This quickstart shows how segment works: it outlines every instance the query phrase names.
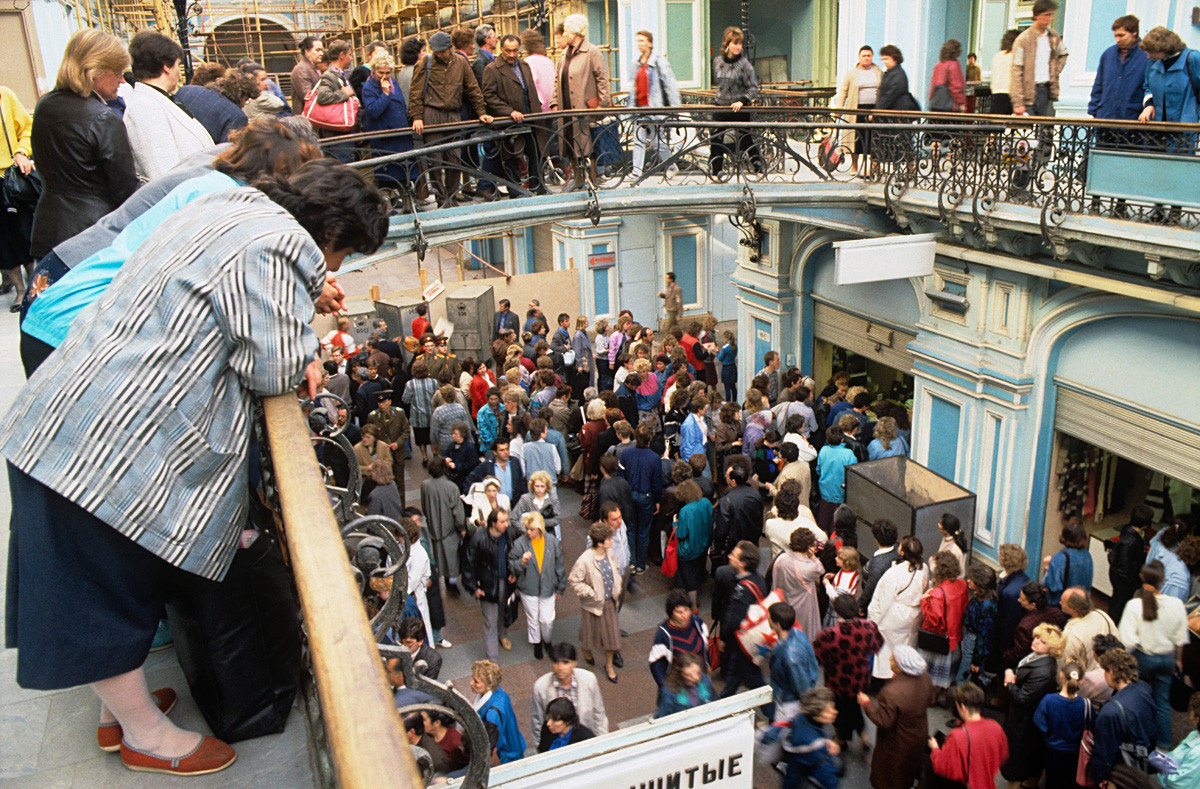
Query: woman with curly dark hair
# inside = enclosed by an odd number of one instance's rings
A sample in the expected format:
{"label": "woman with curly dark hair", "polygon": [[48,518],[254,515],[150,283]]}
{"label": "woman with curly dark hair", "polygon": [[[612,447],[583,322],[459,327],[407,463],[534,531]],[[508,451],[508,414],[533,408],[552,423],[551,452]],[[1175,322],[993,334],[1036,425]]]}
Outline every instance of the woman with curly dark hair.
{"label": "woman with curly dark hair", "polygon": [[[0,450],[8,460],[13,499],[13,554],[9,569],[7,646],[18,648],[17,680],[22,687],[48,690],[90,684],[102,701],[100,723],[119,726],[111,740],[130,769],[177,774],[202,774],[226,768],[237,756],[224,742],[176,727],[162,712],[174,691],[150,695],[143,666],[174,578],[182,571],[217,581],[229,568],[246,522],[253,406],[256,398],[293,393],[302,382],[313,397],[321,379],[317,337],[310,324],[328,271],[336,271],[350,252],[374,252],[387,232],[387,206],[377,191],[352,169],[323,160],[306,163],[289,178],[271,177],[206,195],[187,205],[183,220],[157,227],[127,260],[95,308],[85,312],[65,340],[30,379],[0,429]],[[25,440],[34,421],[49,428],[35,445]],[[88,578],[88,594],[77,594],[80,578]]]}

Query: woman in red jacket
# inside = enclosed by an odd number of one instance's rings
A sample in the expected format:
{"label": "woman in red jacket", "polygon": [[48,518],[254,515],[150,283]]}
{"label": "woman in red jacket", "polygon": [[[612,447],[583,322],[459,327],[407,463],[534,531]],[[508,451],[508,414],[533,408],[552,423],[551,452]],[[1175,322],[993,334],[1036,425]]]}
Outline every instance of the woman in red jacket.
{"label": "woman in red jacket", "polygon": [[963,620],[968,600],[968,588],[960,576],[961,566],[956,555],[950,551],[942,551],[934,555],[932,563],[934,588],[926,592],[921,599],[923,619],[920,629],[948,636],[950,650],[945,654],[923,649],[919,650],[929,665],[929,672],[935,687],[941,689],[937,693],[940,704],[944,699],[946,690],[952,683],[961,654],[960,647]]}
{"label": "woman in red jacket", "polygon": [[1001,765],[1008,757],[1007,738],[1001,726],[994,720],[983,718],[981,714],[984,701],[984,692],[976,683],[967,682],[956,685],[950,692],[950,699],[955,706],[957,717],[964,722],[960,727],[953,729],[942,745],[933,737],[929,738],[930,756],[933,770],[938,776],[964,784],[969,789],[994,789]]}

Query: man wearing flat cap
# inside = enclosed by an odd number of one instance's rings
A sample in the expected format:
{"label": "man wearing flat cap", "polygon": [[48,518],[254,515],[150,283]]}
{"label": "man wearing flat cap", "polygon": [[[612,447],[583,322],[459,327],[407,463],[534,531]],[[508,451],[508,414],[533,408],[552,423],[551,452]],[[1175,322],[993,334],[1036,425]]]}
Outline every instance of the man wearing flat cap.
{"label": "man wearing flat cap", "polygon": [[[460,110],[466,102],[482,123],[489,124],[494,120],[487,112],[485,101],[470,64],[451,51],[452,41],[449,34],[439,31],[429,38],[429,47],[431,54],[418,61],[413,72],[408,108],[408,113],[414,134],[422,135],[425,124],[434,125],[456,123],[461,120]],[[459,151],[451,151],[432,155],[431,183],[442,206],[453,205],[456,196],[461,203],[468,199],[459,194],[461,157]],[[434,145],[452,140],[453,133],[431,133],[424,137],[425,144]]]}

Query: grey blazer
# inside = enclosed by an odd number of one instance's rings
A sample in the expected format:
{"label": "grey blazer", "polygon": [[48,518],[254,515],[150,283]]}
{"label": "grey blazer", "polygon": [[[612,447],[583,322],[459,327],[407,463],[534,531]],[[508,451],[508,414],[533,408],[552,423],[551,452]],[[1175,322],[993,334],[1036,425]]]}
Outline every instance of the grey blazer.
{"label": "grey blazer", "polygon": [[520,560],[525,551],[532,552],[532,541],[524,532],[513,544],[508,553],[508,561],[509,573],[517,578],[518,591],[526,595],[547,598],[565,591],[567,578],[561,546],[553,534],[546,533],[542,568],[540,572],[535,558],[531,558],[523,567]]}
{"label": "grey blazer", "polygon": [[103,295],[79,314],[66,339],[28,381],[0,427],[0,452],[23,471],[171,564],[209,579],[221,579],[233,557],[248,505],[248,460],[255,398],[294,392],[319,345],[310,323],[326,274],[323,256],[313,239],[287,212],[256,189],[245,187],[210,194],[191,203],[180,218],[157,228],[127,260]]}

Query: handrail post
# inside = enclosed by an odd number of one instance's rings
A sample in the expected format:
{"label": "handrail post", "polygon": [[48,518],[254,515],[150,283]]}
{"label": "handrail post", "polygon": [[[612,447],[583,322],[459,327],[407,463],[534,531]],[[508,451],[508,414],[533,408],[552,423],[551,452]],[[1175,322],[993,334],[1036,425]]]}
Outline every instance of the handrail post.
{"label": "handrail post", "polygon": [[347,562],[338,526],[321,477],[308,430],[295,395],[288,394],[263,399],[270,454],[281,505],[285,537],[305,621],[324,724],[327,732],[338,785],[350,789],[377,789],[382,786],[423,787],[387,682],[360,596]]}

